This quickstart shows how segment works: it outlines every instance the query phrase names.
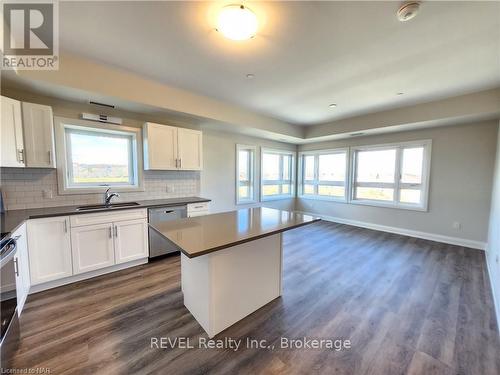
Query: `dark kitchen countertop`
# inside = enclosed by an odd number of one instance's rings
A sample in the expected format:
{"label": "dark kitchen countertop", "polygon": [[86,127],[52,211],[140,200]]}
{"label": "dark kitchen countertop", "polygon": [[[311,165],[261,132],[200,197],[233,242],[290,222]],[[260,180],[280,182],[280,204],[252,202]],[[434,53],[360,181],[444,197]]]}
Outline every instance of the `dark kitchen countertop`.
{"label": "dark kitchen countertop", "polygon": [[160,222],[149,226],[170,241],[189,258],[193,258],[255,240],[319,221],[320,219],[310,215],[267,208],[256,207],[245,209],[176,220]]}
{"label": "dark kitchen countertop", "polygon": [[171,206],[194,203],[206,202],[210,202],[210,199],[198,197],[181,197],[177,198],[136,201],[138,205],[123,207],[107,208],[85,211],[76,211],[77,208],[88,204],[65,206],[48,207],[31,209],[11,210],[6,211],[4,214],[0,214],[0,230],[2,237],[14,231],[26,220],[30,219],[60,216],[86,214],[122,210]]}

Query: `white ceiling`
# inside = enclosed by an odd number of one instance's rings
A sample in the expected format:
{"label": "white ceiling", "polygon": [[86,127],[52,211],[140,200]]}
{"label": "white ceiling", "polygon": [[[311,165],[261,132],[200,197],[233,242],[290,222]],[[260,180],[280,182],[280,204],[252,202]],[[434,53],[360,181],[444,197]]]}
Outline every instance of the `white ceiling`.
{"label": "white ceiling", "polygon": [[[60,49],[129,70],[164,83],[223,100],[292,123],[304,125],[315,124],[500,86],[500,2],[423,2],[417,18],[402,24],[394,17],[400,2],[244,2],[259,15],[262,25],[256,38],[243,42],[229,41],[213,30],[215,14],[224,2],[89,2],[60,2]],[[256,75],[251,81],[245,77],[248,72]],[[337,109],[328,108],[329,103],[338,103]],[[397,97],[396,92],[406,93]]]}

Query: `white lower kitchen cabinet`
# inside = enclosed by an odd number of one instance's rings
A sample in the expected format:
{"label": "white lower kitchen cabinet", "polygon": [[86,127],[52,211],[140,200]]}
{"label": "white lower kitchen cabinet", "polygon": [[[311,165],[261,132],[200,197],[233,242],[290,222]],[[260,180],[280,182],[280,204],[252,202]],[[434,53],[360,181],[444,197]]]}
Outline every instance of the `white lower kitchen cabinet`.
{"label": "white lower kitchen cabinet", "polygon": [[27,224],[28,234],[28,242],[31,288],[31,293],[90,278],[148,262],[148,245],[147,212],[144,208],[133,210],[113,211],[28,220]]}
{"label": "white lower kitchen cabinet", "polygon": [[195,217],[207,215],[209,214],[209,202],[199,202],[201,203],[196,203],[188,204],[187,207],[187,217]]}
{"label": "white lower kitchen cabinet", "polygon": [[27,226],[30,276],[31,284],[35,285],[70,276],[73,274],[72,264],[71,247],[69,220],[68,216],[53,217],[29,220]]}
{"label": "white lower kitchen cabinet", "polygon": [[27,235],[26,224],[22,224],[16,231],[12,233],[11,237],[16,239],[17,247],[17,251],[14,260],[15,264],[16,282],[17,305],[18,311],[18,315],[20,315],[30,290],[30,278],[29,263],[27,239]]}
{"label": "white lower kitchen cabinet", "polygon": [[99,224],[77,227],[71,229],[71,242],[73,265],[73,274],[79,274],[115,265],[113,225],[110,223]]}
{"label": "white lower kitchen cabinet", "polygon": [[114,223],[115,245],[115,262],[118,264],[123,263],[142,258],[148,257],[148,231],[146,219],[136,219],[138,220],[133,220],[117,222]]}

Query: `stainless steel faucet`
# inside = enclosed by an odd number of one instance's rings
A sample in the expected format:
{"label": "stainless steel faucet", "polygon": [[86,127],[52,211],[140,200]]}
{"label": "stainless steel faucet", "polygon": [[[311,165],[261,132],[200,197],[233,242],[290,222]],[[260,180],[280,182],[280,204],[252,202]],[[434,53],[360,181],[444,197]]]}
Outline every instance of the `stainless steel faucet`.
{"label": "stainless steel faucet", "polygon": [[106,206],[110,204],[113,197],[117,197],[121,196],[117,193],[113,192],[110,193],[110,189],[111,189],[110,187],[105,191],[104,196],[104,203]]}

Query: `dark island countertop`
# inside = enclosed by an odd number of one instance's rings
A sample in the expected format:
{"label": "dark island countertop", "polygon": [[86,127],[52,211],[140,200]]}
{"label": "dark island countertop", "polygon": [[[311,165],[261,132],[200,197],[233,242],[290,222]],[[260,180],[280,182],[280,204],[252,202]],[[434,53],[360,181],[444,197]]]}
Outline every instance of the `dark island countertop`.
{"label": "dark island countertop", "polygon": [[158,223],[149,226],[171,242],[188,257],[192,258],[275,234],[321,220],[310,215],[268,208],[257,207],[196,217]]}
{"label": "dark island countertop", "polygon": [[25,220],[32,219],[58,216],[75,215],[87,214],[120,210],[132,209],[149,208],[180,205],[193,203],[208,202],[212,200],[199,197],[180,197],[178,198],[161,199],[151,200],[144,200],[136,201],[138,205],[122,207],[96,209],[85,211],[77,211],[77,207],[85,206],[86,204],[66,206],[46,207],[33,209],[7,210],[4,214],[0,214],[0,226],[2,238],[17,229]]}

